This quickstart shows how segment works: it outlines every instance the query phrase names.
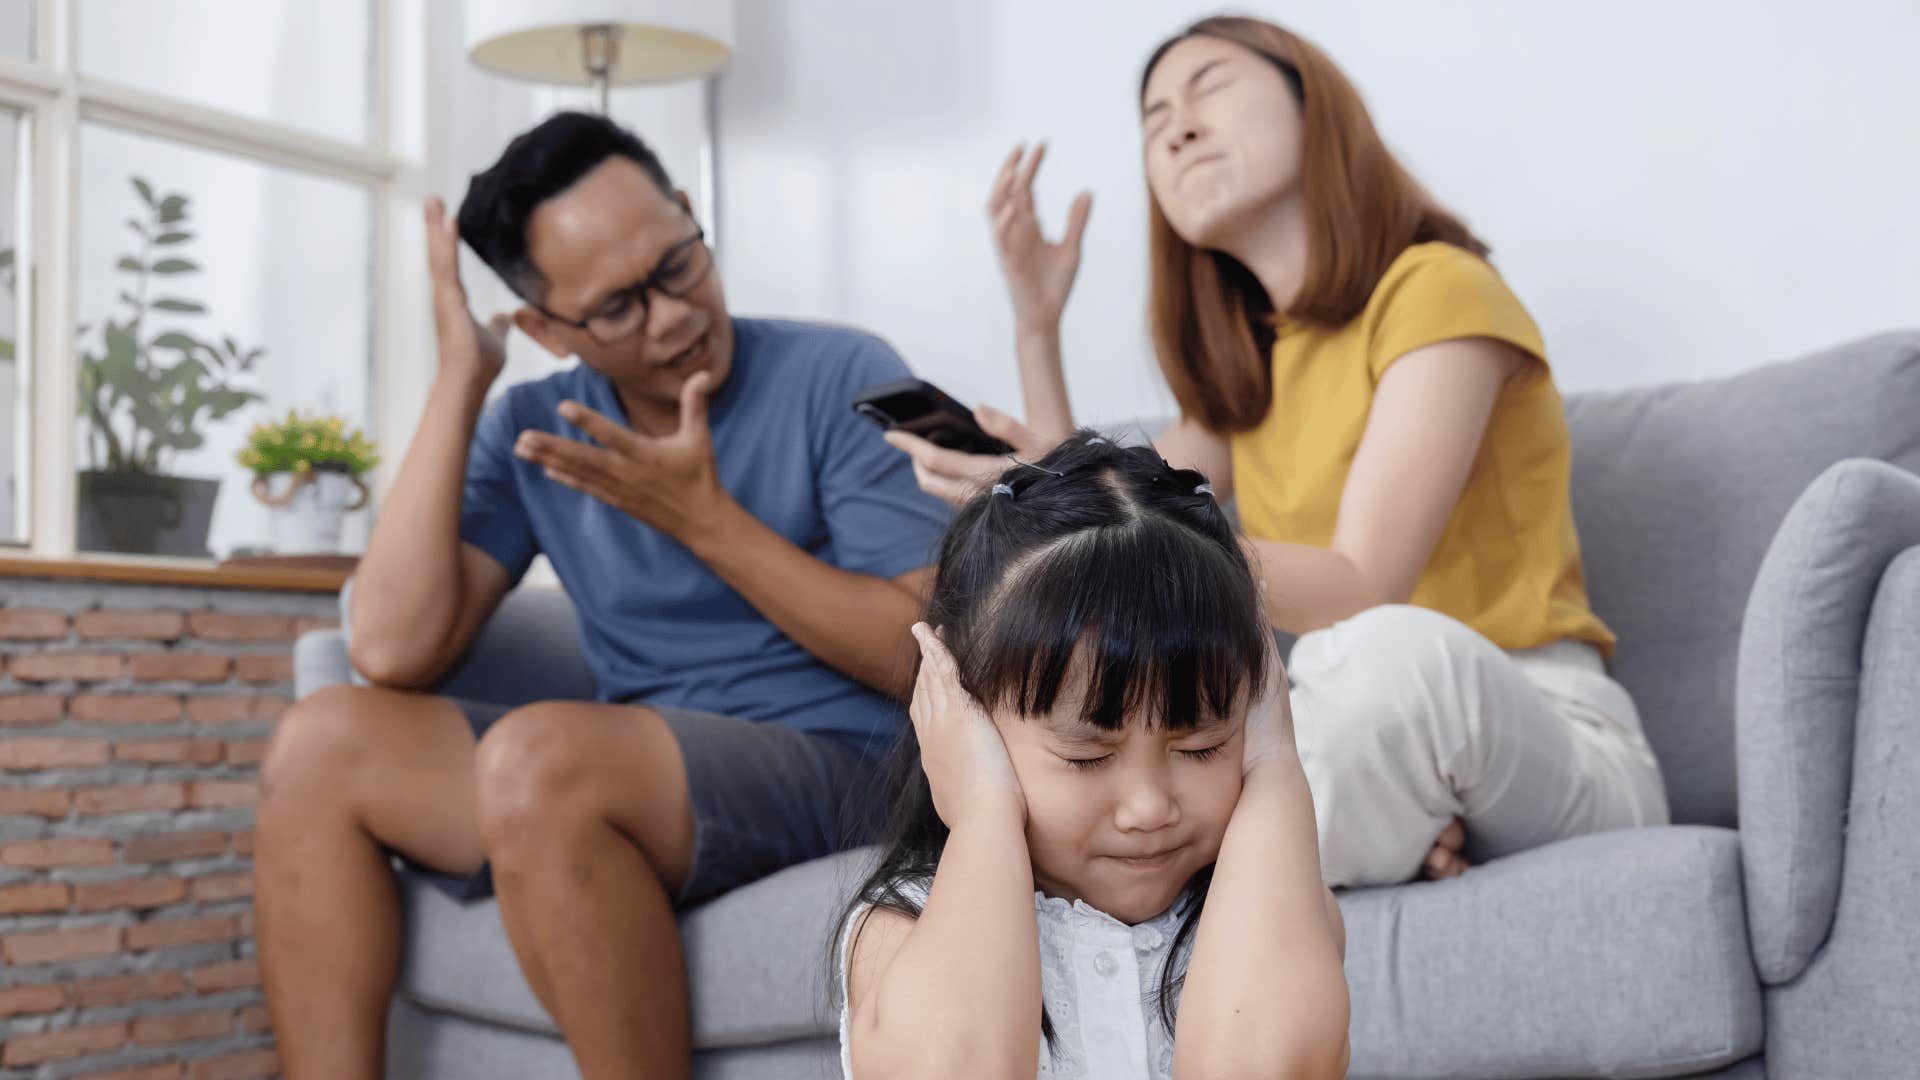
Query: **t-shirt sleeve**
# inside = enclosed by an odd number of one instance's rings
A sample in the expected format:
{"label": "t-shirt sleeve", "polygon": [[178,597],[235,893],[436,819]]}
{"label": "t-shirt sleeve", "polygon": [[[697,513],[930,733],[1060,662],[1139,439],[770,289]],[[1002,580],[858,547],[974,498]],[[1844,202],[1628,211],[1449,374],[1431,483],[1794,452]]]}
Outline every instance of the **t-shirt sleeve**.
{"label": "t-shirt sleeve", "polygon": [[818,444],[821,466],[818,486],[821,509],[832,542],[835,564],[843,569],[889,579],[934,562],[950,513],[947,505],[917,488],[909,458],[882,441],[880,429],[851,410],[851,402],[860,389],[877,383],[907,377],[911,373],[895,352],[881,341],[859,336],[849,363],[838,366],[839,377],[822,380],[823,394],[816,392],[813,413],[823,440]]}
{"label": "t-shirt sleeve", "polygon": [[510,584],[518,584],[539,549],[515,473],[512,448],[518,435],[509,391],[487,407],[478,421],[468,455],[459,523],[459,539],[483,550],[508,572]]}
{"label": "t-shirt sleeve", "polygon": [[1368,363],[1376,382],[1395,361],[1415,350],[1444,341],[1481,336],[1509,343],[1544,363],[1545,349],[1539,330],[1516,296],[1487,261],[1459,248],[1438,247],[1434,254],[1394,267],[1392,279],[1382,282],[1377,322],[1370,341]]}

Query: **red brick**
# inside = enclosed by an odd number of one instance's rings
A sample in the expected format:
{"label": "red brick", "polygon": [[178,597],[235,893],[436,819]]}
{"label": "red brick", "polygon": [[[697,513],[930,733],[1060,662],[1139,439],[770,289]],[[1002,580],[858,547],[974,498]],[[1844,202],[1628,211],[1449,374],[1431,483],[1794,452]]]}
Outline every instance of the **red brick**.
{"label": "red brick", "polygon": [[11,693],[0,695],[0,725],[18,725],[54,723],[61,719],[64,713],[65,699],[59,694],[45,694]]}
{"label": "red brick", "polygon": [[104,764],[107,760],[109,743],[103,739],[20,738],[0,740],[0,769],[21,771],[76,767]]}
{"label": "red brick", "polygon": [[192,896],[196,903],[212,903],[249,897],[253,894],[253,877],[250,871],[226,874],[211,875],[194,879],[192,883]]}
{"label": "red brick", "polygon": [[151,972],[92,979],[75,983],[72,990],[75,1004],[83,1008],[122,1005],[137,1001],[171,998],[186,993],[187,987],[183,973],[173,970]]}
{"label": "red brick", "polygon": [[69,1059],[116,1049],[126,1044],[129,1026],[123,1022],[69,1028],[41,1034],[18,1036],[8,1041],[0,1055],[0,1063],[8,1067],[30,1066],[52,1061]]}
{"label": "red brick", "polygon": [[74,1080],[181,1080],[185,1075],[186,1064],[179,1062],[167,1062],[104,1073],[87,1074]]}
{"label": "red brick", "polygon": [[79,614],[73,619],[74,630],[85,640],[120,640],[173,641],[183,636],[186,624],[184,616],[176,611],[142,611],[96,610]]}
{"label": "red brick", "polygon": [[248,908],[240,913],[238,920],[238,929],[240,938],[250,940],[255,937],[255,925],[254,912],[252,908]]}
{"label": "red brick", "polygon": [[271,1019],[267,1008],[263,1005],[252,1005],[242,1010],[241,1018],[244,1029],[248,1032],[255,1033],[268,1031],[271,1027]]}
{"label": "red brick", "polygon": [[112,955],[121,950],[121,928],[110,924],[53,930],[17,933],[0,936],[0,947],[8,963],[19,965],[52,963]]}
{"label": "red brick", "polygon": [[257,780],[207,780],[189,782],[187,794],[191,806],[198,808],[218,808],[251,806],[258,800],[259,786]]}
{"label": "red brick", "polygon": [[76,909],[82,911],[94,911],[118,909],[144,909],[164,906],[184,900],[187,892],[186,881],[180,877],[165,876],[128,879],[119,881],[75,885],[73,901]]}
{"label": "red brick", "polygon": [[250,828],[233,834],[233,849],[235,854],[249,857],[254,854],[254,830]]}
{"label": "red brick", "polygon": [[123,842],[121,852],[123,860],[130,863],[162,861],[206,857],[224,854],[227,850],[229,838],[225,832],[203,830],[162,834],[139,837]]}
{"label": "red brick", "polygon": [[218,764],[222,759],[224,747],[220,741],[181,738],[169,739],[132,740],[116,742],[111,749],[115,760],[157,764],[180,764],[209,765]]}
{"label": "red brick", "polygon": [[17,640],[60,640],[66,638],[68,631],[68,621],[66,615],[58,610],[27,608],[0,608],[0,639]]}
{"label": "red brick", "polygon": [[226,1054],[194,1062],[191,1067],[191,1080],[258,1080],[279,1074],[280,1067],[275,1049],[268,1048]]}
{"label": "red brick", "polygon": [[68,706],[70,718],[75,722],[117,724],[140,723],[167,723],[179,720],[183,713],[181,701],[176,695],[129,693],[123,694],[83,693],[74,695]]}
{"label": "red brick", "polygon": [[241,766],[254,766],[262,763],[271,741],[265,739],[229,740],[225,745],[225,760],[230,764]]}
{"label": "red brick", "polygon": [[0,1018],[19,1015],[51,1012],[64,1007],[67,998],[62,987],[51,985],[35,985],[0,988]]}
{"label": "red brick", "polygon": [[133,1042],[142,1045],[167,1044],[212,1038],[234,1033],[235,1015],[230,1009],[204,1012],[141,1017],[134,1020],[132,1027]]}
{"label": "red brick", "polygon": [[67,910],[71,901],[71,888],[64,882],[30,882],[0,888],[0,915],[38,913]]}
{"label": "red brick", "polygon": [[223,613],[219,612],[195,612],[188,616],[188,625],[193,637],[215,641],[256,642],[290,642],[294,639],[293,619],[285,615]]}
{"label": "red brick", "polygon": [[234,916],[200,916],[154,921],[130,927],[126,929],[126,947],[130,952],[234,940],[238,931]]}
{"label": "red brick", "polygon": [[291,703],[288,699],[273,695],[228,694],[191,696],[187,699],[186,715],[192,722],[202,724],[221,724],[276,721]]}
{"label": "red brick", "polygon": [[193,970],[191,978],[193,987],[198,994],[212,994],[260,986],[261,979],[258,960],[250,959],[206,966]]}
{"label": "red brick", "polygon": [[131,654],[131,671],[133,679],[143,682],[224,682],[227,678],[232,664],[227,656],[213,653],[177,651],[157,651]]}
{"label": "red brick", "polygon": [[242,681],[254,684],[274,684],[289,683],[293,680],[292,657],[285,653],[244,655],[234,658],[235,672]]}
{"label": "red brick", "polygon": [[113,864],[113,846],[109,839],[93,837],[61,837],[17,842],[0,846],[0,865],[40,869],[76,866],[104,866]]}
{"label": "red brick", "polygon": [[150,811],[183,809],[187,804],[188,794],[186,785],[177,782],[85,788],[75,791],[74,802],[77,813],[84,816],[106,815]]}
{"label": "red brick", "polygon": [[65,818],[69,807],[69,797],[67,791],[61,788],[10,788],[0,788],[0,818],[12,816],[36,816],[51,819]]}
{"label": "red brick", "polygon": [[35,653],[16,654],[9,662],[9,670],[13,677],[24,682],[46,682],[63,681],[90,682],[109,681],[120,677],[124,670],[124,659],[120,654],[71,651],[47,651]]}
{"label": "red brick", "polygon": [[296,638],[310,632],[338,631],[341,627],[339,621],[332,619],[322,619],[299,617],[294,620],[294,634]]}

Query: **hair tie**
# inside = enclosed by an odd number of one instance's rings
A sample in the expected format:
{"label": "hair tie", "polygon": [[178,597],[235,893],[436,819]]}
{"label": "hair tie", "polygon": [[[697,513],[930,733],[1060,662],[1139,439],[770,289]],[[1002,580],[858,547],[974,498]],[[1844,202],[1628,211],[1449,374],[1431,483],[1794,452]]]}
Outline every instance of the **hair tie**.
{"label": "hair tie", "polygon": [[1015,495],[1011,486],[1005,483],[997,483],[992,486],[992,494],[1011,498]]}
{"label": "hair tie", "polygon": [[1203,483],[1195,487],[1194,494],[1212,496],[1214,495],[1214,489],[1210,483]]}
{"label": "hair tie", "polygon": [[1108,445],[1110,441],[1103,437],[1095,436],[1088,439],[1084,445],[1090,447],[1098,445]]}

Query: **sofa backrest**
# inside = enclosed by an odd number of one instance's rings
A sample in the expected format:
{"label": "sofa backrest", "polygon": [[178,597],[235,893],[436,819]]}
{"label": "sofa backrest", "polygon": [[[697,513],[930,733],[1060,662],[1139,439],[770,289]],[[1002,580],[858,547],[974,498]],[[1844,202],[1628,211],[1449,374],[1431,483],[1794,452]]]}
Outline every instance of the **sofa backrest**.
{"label": "sofa backrest", "polygon": [[1875,458],[1920,473],[1920,331],[1880,334],[1807,357],[1712,381],[1570,396],[1566,407],[1573,443],[1572,497],[1592,603],[1620,639],[1612,672],[1632,692],[1663,769],[1676,823],[1736,824],[1734,740],[1735,669],[1742,619],[1762,557],[1789,507],[1818,474],[1845,457]]}

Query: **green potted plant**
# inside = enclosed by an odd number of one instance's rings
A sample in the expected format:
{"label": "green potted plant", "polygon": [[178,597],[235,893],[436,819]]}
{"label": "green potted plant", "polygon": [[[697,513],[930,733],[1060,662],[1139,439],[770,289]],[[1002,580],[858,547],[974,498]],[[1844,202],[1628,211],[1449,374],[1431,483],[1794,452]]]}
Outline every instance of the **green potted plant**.
{"label": "green potted plant", "polygon": [[212,342],[181,329],[181,323],[207,316],[206,305],[178,294],[176,282],[200,269],[186,254],[192,238],[189,197],[180,193],[157,194],[147,181],[137,176],[130,180],[145,212],[125,222],[136,243],[134,252],[120,256],[115,267],[125,276],[118,315],[110,315],[97,328],[81,326],[81,339],[94,338],[79,357],[79,413],[85,421],[85,449],[90,466],[79,474],[78,546],[83,550],[204,557],[219,479],[170,475],[172,456],[205,445],[204,425],[262,398],[237,384],[264,354],[261,348],[245,349],[229,335]]}
{"label": "green potted plant", "polygon": [[344,515],[365,505],[369,495],[362,476],[379,463],[376,446],[358,429],[347,431],[344,418],[334,416],[304,417],[291,410],[281,423],[255,425],[236,460],[255,474],[251,489],[256,498],[272,508],[270,521],[273,549],[278,554],[326,554],[338,552]]}

